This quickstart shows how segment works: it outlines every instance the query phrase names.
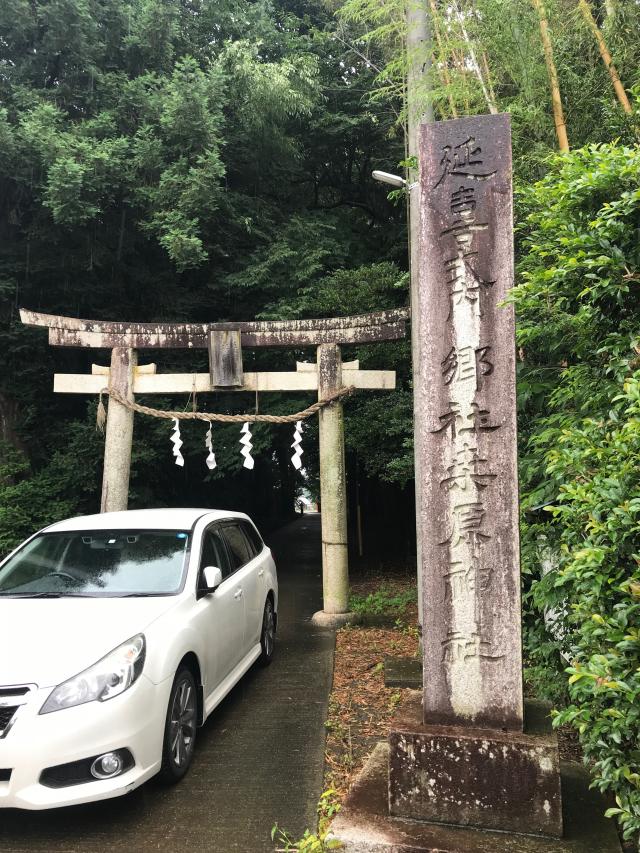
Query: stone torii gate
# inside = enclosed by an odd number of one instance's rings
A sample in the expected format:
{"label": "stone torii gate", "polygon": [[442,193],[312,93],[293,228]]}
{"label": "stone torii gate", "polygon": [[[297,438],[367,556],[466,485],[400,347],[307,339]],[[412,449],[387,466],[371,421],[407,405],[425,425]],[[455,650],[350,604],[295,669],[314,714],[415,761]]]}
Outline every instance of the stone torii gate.
{"label": "stone torii gate", "polygon": [[[92,374],[55,374],[54,393],[98,394],[108,385],[110,391],[133,404],[135,394],[205,393],[215,391],[317,391],[319,402],[334,400],[319,410],[320,480],[322,517],[323,610],[314,617],[318,623],[338,625],[348,620],[348,567],[343,405],[336,396],[346,386],[370,390],[390,390],[395,388],[395,371],[360,370],[358,362],[342,363],[340,346],[404,338],[410,309],[398,309],[348,317],[320,319],[199,324],[172,323],[166,324],[92,321],[20,310],[21,321],[27,325],[49,328],[49,345],[111,350],[110,367],[92,365]],[[134,411],[111,396],[109,403],[106,430],[101,512],[127,509]],[[295,372],[243,372],[242,348],[279,347],[295,348],[316,346],[316,363],[298,363]],[[210,373],[157,374],[155,364],[138,365],[138,350],[208,348]]]}

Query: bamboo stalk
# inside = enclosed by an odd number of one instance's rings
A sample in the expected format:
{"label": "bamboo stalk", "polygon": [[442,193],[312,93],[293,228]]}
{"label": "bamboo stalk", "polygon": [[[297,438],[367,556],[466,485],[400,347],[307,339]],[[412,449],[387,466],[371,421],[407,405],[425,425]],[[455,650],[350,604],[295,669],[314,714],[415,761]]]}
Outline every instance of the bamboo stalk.
{"label": "bamboo stalk", "polygon": [[453,6],[469,56],[473,70],[480,84],[488,109],[491,114],[498,114],[498,109],[496,103],[491,97],[483,77],[481,69],[476,57],[472,42],[469,36],[464,23],[464,17],[456,1]]}
{"label": "bamboo stalk", "polygon": [[432,25],[435,36],[442,61],[442,65],[438,65],[439,70],[443,84],[446,88],[449,105],[453,118],[457,118],[458,115],[451,89],[452,87],[451,80],[448,69],[446,56],[437,15],[438,14],[435,0],[430,0],[430,5],[432,13]]}
{"label": "bamboo stalk", "polygon": [[531,0],[537,12],[539,19],[541,37],[551,91],[554,122],[560,151],[566,153],[570,151],[566,128],[556,66],[554,60],[546,13],[542,0]]}
{"label": "bamboo stalk", "polygon": [[491,76],[491,74],[488,62],[487,53],[483,49],[482,54],[483,67],[486,78],[488,89],[491,97],[493,101],[497,104],[497,100],[493,86]]}
{"label": "bamboo stalk", "polygon": [[451,91],[452,87],[452,84],[448,69],[446,62],[438,66],[438,71],[441,78],[441,82],[447,92],[447,97],[452,118],[458,118],[458,114],[453,96]]}
{"label": "bamboo stalk", "polygon": [[465,66],[464,55],[458,51],[453,51],[453,55],[454,63],[462,81],[463,87],[462,96],[464,103],[465,114],[469,115],[471,111],[470,103],[468,94],[467,79],[467,70]]}
{"label": "bamboo stalk", "polygon": [[578,0],[578,4],[581,11],[586,22],[590,28],[597,42],[601,57],[610,77],[617,97],[623,109],[627,114],[631,114],[633,111],[625,90],[621,82],[616,68],[613,62],[602,33],[595,20],[590,7],[586,0]]}

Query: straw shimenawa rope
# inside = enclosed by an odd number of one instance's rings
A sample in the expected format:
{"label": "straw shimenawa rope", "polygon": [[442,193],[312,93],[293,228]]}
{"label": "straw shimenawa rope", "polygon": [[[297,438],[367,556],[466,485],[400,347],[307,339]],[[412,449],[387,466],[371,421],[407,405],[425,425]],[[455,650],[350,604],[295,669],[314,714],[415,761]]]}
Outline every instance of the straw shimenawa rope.
{"label": "straw shimenawa rope", "polygon": [[245,414],[231,415],[218,413],[159,410],[131,401],[114,389],[105,388],[101,389],[97,418],[97,429],[102,430],[105,418],[105,412],[102,396],[105,394],[130,410],[153,417],[165,419],[190,420],[199,420],[207,422],[238,423],[251,422],[264,422],[280,424],[296,422],[307,418],[334,402],[353,393],[355,385],[342,388],[328,397],[311,405],[303,411],[288,415]]}

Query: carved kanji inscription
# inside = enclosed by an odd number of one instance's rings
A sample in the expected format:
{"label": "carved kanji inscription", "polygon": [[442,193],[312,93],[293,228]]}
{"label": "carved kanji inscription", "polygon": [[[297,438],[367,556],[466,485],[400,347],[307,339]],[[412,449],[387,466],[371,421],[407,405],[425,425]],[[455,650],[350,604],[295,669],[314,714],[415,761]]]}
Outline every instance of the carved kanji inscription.
{"label": "carved kanji inscription", "polygon": [[416,406],[424,478],[418,524],[422,552],[425,723],[464,724],[516,729],[522,727],[518,513],[516,450],[514,328],[513,308],[502,305],[513,280],[511,161],[509,117],[503,115],[475,117],[423,126],[421,142],[421,208],[420,295],[415,321],[421,344]]}

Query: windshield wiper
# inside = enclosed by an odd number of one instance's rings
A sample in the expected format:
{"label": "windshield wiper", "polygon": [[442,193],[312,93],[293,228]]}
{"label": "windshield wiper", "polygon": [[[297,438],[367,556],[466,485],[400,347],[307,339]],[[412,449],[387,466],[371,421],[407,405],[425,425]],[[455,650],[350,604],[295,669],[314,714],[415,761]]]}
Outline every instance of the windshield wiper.
{"label": "windshield wiper", "polygon": [[89,595],[81,593],[70,593],[47,591],[46,592],[32,593],[0,593],[0,596],[7,597],[25,599],[34,599],[41,598],[50,599],[65,598],[69,597],[76,598],[93,597]]}
{"label": "windshield wiper", "polygon": [[8,598],[31,599],[47,599],[70,598],[122,598],[145,597],[159,597],[171,595],[170,593],[158,592],[109,593],[105,591],[92,593],[81,593],[44,591],[37,593],[0,592],[0,597]]}
{"label": "windshield wiper", "polygon": [[116,594],[112,597],[124,598],[139,597],[158,597],[167,596],[171,593],[159,592],[131,592],[133,593]]}

